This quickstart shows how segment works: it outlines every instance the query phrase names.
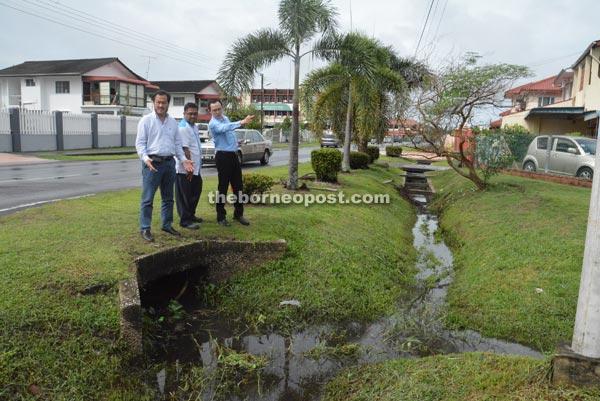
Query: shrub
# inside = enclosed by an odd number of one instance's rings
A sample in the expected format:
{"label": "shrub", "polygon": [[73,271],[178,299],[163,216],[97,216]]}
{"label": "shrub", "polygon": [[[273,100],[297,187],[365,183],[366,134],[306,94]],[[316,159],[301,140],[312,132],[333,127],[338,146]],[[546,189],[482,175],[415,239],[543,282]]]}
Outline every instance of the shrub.
{"label": "shrub", "polygon": [[379,147],[375,146],[368,146],[366,150],[367,150],[367,154],[369,154],[370,158],[370,163],[373,163],[375,160],[379,159],[380,155]]}
{"label": "shrub", "polygon": [[402,147],[398,146],[386,146],[385,151],[386,151],[386,155],[392,157],[399,157],[402,153]]}
{"label": "shrub", "polygon": [[273,177],[258,173],[245,173],[242,175],[243,185],[243,192],[250,196],[254,194],[261,194],[270,191],[274,183]]}
{"label": "shrub", "polygon": [[350,152],[350,168],[353,169],[368,169],[368,165],[370,161],[370,155],[366,153],[362,152]]}
{"label": "shrub", "polygon": [[318,180],[330,182],[337,182],[337,173],[341,170],[342,160],[342,153],[336,149],[319,149],[311,151],[311,163],[313,170],[314,170]]}

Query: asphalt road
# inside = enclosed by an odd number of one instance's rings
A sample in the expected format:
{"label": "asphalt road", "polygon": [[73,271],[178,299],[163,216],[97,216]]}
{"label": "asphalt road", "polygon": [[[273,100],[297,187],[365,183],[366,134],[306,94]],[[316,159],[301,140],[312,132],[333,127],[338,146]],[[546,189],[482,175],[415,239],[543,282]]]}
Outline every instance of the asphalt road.
{"label": "asphalt road", "polygon": [[[88,196],[103,192],[141,187],[141,161],[137,159],[127,159],[123,160],[76,162],[51,161],[40,163],[8,165],[0,165],[0,215],[5,215],[25,208],[32,207],[64,199]],[[288,164],[289,156],[289,149],[275,149],[268,166],[279,166]],[[300,148],[299,155],[299,162],[305,162],[310,160],[310,153],[314,148]],[[202,176],[216,176],[216,170],[215,165],[205,165],[202,170]],[[263,168],[257,161],[243,165],[243,171],[256,170]]]}

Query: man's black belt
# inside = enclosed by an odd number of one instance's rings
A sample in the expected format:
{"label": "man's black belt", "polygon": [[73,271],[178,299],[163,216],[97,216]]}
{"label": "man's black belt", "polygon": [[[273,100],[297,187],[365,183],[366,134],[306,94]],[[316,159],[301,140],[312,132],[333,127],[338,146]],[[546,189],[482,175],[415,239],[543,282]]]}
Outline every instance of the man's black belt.
{"label": "man's black belt", "polygon": [[173,156],[164,156],[152,155],[148,155],[149,158],[154,162],[159,163],[165,161],[169,161],[173,159]]}
{"label": "man's black belt", "polygon": [[233,151],[224,151],[220,150],[215,152],[218,154],[220,153],[227,154],[234,154],[237,152]]}

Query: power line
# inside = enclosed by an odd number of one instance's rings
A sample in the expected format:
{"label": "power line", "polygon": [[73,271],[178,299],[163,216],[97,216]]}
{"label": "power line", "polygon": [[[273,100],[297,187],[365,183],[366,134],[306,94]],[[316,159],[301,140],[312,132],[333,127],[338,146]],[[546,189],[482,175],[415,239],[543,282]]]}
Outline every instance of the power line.
{"label": "power line", "polygon": [[425,30],[427,26],[428,22],[431,12],[433,5],[436,0],[431,0],[431,1],[427,15],[418,41],[417,45],[415,49],[415,55],[414,55],[416,58],[417,53],[423,37]]}
{"label": "power line", "polygon": [[[114,23],[113,22],[95,15],[64,5],[58,1],[34,0],[38,3],[54,6],[60,6],[63,10],[58,11],[54,9],[41,6],[42,8],[66,17],[90,24],[112,32],[120,34],[124,33],[131,36],[139,38],[139,39],[162,47],[166,47],[171,51],[175,51],[183,55],[188,56],[194,54],[203,59],[205,59],[209,62],[216,59],[205,55],[199,52],[190,49],[186,49],[178,45],[165,42],[161,39],[148,35],[145,33]],[[113,26],[114,28],[107,27],[106,24]],[[65,11],[71,15],[64,14]],[[96,21],[102,21],[101,24]],[[82,15],[77,17],[77,14]]]}
{"label": "power line", "polygon": [[[16,7],[15,6],[0,2],[0,5],[40,19],[78,31],[94,36],[137,49],[153,53],[164,57],[170,59],[186,63],[200,67],[205,68],[208,66],[191,61],[194,57],[188,57],[184,59],[179,58],[172,55],[162,53],[157,51],[156,47],[157,43],[151,43],[155,48],[151,49],[137,45],[96,32],[93,31],[88,28],[87,29],[81,28],[72,24],[68,24],[64,22],[45,15],[38,14],[30,10]],[[80,22],[84,22],[89,23],[86,21],[77,20]],[[170,49],[166,49],[167,51],[171,51]]]}

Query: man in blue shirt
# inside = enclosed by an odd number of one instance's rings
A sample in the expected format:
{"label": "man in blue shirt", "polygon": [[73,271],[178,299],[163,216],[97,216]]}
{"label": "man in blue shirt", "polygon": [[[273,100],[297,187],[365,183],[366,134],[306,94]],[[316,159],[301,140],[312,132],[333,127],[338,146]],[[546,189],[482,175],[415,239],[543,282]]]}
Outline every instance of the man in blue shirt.
{"label": "man in blue shirt", "polygon": [[201,162],[201,146],[196,125],[198,110],[198,106],[191,102],[184,105],[184,117],[181,121],[178,128],[182,142],[183,150],[187,158],[193,161],[194,167],[192,172],[186,171],[181,160],[177,157],[176,174],[177,172],[175,190],[177,211],[180,217],[180,226],[193,230],[200,229],[198,224],[203,220],[195,215],[197,206],[201,195],[203,182],[200,174]]}
{"label": "man in blue shirt", "polygon": [[226,220],[225,199],[230,183],[235,197],[233,219],[239,222],[243,225],[248,225],[251,223],[243,217],[244,209],[241,201],[242,189],[242,181],[241,164],[237,157],[238,143],[235,130],[252,121],[254,116],[250,115],[246,116],[243,120],[231,123],[227,116],[223,115],[223,107],[221,101],[217,99],[211,99],[209,102],[209,110],[212,116],[209,124],[209,128],[215,143],[215,161],[218,174],[218,190],[216,200],[217,223],[228,228],[231,224]]}
{"label": "man in blue shirt", "polygon": [[182,235],[172,227],[173,217],[173,192],[176,173],[174,156],[176,155],[181,160],[186,171],[193,171],[193,162],[187,159],[183,151],[181,138],[178,132],[178,122],[167,114],[169,102],[171,97],[168,92],[160,90],[153,95],[154,111],[139,120],[136,141],[136,148],[138,155],[143,162],[142,167],[142,192],[140,210],[140,226],[142,238],[149,242],[155,241],[150,231],[152,218],[153,202],[156,191],[160,186],[161,198],[161,211],[162,231],[178,236]]}

